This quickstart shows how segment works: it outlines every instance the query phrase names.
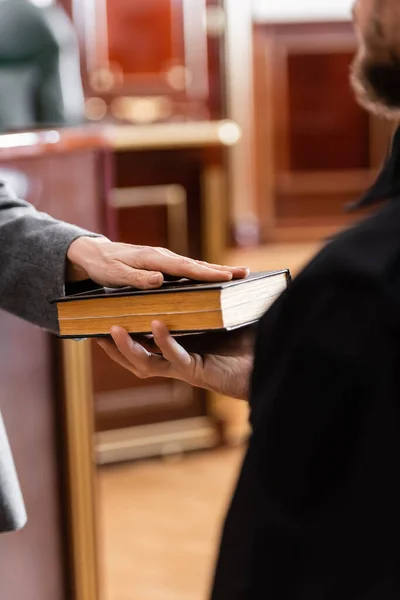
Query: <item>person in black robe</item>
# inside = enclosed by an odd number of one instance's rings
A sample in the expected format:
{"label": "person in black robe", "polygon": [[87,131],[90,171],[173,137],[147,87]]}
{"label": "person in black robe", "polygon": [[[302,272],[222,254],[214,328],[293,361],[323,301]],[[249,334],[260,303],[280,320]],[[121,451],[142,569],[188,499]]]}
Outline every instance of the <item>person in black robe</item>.
{"label": "person in black robe", "polygon": [[[160,376],[173,377],[228,395],[249,399],[252,434],[224,527],[211,598],[215,600],[395,600],[400,599],[400,291],[400,128],[394,136],[390,153],[376,182],[354,208],[385,202],[379,211],[331,239],[290,285],[258,324],[255,348],[249,342],[249,330],[226,335],[227,348],[234,341],[234,349],[204,355],[191,353],[171,337],[162,323],[154,323],[153,336],[163,356],[152,354],[118,328],[111,330],[115,342],[100,342],[109,354],[140,377]],[[352,69],[352,81],[359,99],[366,107],[395,118],[400,114],[400,3],[396,0],[360,0],[355,9],[360,47]]]}

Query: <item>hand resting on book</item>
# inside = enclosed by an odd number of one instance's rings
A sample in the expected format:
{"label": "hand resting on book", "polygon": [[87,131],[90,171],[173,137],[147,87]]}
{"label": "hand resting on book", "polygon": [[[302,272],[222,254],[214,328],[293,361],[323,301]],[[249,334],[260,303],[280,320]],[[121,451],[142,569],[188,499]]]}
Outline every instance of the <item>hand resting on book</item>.
{"label": "hand resting on book", "polygon": [[194,280],[210,282],[228,281],[232,279],[240,279],[246,277],[248,269],[240,267],[232,267],[212,264],[178,255],[164,248],[141,246],[112,242],[106,238],[81,237],[75,240],[70,246],[68,253],[68,259],[66,275],[67,283],[76,282],[90,279],[103,286],[116,287],[133,286],[140,289],[150,289],[159,288],[165,279],[185,277]]}
{"label": "hand resting on book", "polygon": [[111,358],[140,378],[161,377],[177,379],[199,387],[238,399],[247,399],[251,372],[253,363],[253,352],[255,333],[255,326],[249,326],[229,332],[224,332],[189,335],[175,338],[171,336],[165,325],[160,322],[154,322],[152,328],[154,341],[148,338],[134,339],[122,328],[113,327],[111,333],[113,340],[100,339],[98,343]]}

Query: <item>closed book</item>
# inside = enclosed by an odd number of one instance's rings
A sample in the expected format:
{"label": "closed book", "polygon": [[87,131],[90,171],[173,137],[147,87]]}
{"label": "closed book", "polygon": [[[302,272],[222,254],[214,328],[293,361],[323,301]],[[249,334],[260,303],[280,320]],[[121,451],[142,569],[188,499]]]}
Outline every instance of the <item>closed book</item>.
{"label": "closed book", "polygon": [[190,280],[166,281],[159,289],[141,290],[132,287],[113,289],[107,288],[66,296],[56,300],[58,315],[60,337],[75,338],[97,337],[109,334],[111,327],[116,325],[124,328],[131,334],[150,334],[152,321],[157,320],[163,322],[173,334],[180,334],[218,330],[230,330],[257,321],[287,286],[290,279],[290,271],[285,270],[251,273],[244,279],[215,283],[194,282]]}

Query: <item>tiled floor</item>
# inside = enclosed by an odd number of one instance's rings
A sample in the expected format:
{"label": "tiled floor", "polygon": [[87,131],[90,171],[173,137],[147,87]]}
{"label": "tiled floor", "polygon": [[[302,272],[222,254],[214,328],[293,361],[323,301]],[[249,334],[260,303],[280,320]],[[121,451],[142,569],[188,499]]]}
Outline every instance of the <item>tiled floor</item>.
{"label": "tiled floor", "polygon": [[[177,461],[167,462],[157,460],[108,468],[99,471],[101,568],[103,583],[103,600],[206,600],[214,565],[215,554],[222,520],[243,454],[243,449],[235,448],[188,455]],[[297,245],[273,246],[245,251],[230,252],[226,258],[226,263],[247,265],[254,270],[264,270],[287,267],[295,274],[317,249],[316,245]],[[242,406],[237,405],[238,413],[243,414]]]}

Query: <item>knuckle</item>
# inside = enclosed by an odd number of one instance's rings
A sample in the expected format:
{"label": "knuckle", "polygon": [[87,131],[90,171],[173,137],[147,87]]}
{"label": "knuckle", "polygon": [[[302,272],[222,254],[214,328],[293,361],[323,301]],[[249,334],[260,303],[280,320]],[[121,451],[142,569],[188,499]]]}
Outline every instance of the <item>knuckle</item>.
{"label": "knuckle", "polygon": [[97,248],[99,254],[102,259],[108,261],[113,259],[114,254],[113,250],[112,245],[111,243],[104,242],[100,244],[99,244]]}
{"label": "knuckle", "polygon": [[121,284],[129,285],[129,273],[123,265],[118,262],[114,261],[107,267],[107,278],[110,282],[111,285],[113,285],[117,282]]}
{"label": "knuckle", "polygon": [[137,270],[133,270],[131,276],[131,283],[140,288],[146,287],[148,283],[148,278],[149,276],[145,272]]}
{"label": "knuckle", "polygon": [[156,248],[158,252],[164,256],[176,256],[172,251],[167,248],[163,247],[158,247]]}
{"label": "knuckle", "polygon": [[179,257],[178,259],[178,263],[180,267],[185,268],[192,266],[193,266],[194,262],[193,260],[187,257]]}
{"label": "knuckle", "polygon": [[146,263],[148,262],[150,253],[152,249],[146,246],[142,246],[137,248],[136,246],[132,253],[131,251],[129,263],[137,268],[142,268],[146,267]]}
{"label": "knuckle", "polygon": [[145,260],[153,253],[154,249],[148,246],[143,246],[135,252],[139,260]]}
{"label": "knuckle", "polygon": [[134,373],[138,379],[145,379],[146,377],[146,375],[141,371],[135,370]]}

